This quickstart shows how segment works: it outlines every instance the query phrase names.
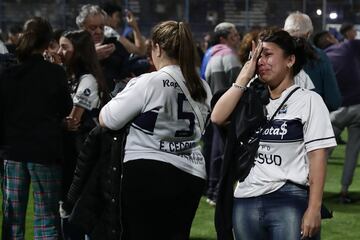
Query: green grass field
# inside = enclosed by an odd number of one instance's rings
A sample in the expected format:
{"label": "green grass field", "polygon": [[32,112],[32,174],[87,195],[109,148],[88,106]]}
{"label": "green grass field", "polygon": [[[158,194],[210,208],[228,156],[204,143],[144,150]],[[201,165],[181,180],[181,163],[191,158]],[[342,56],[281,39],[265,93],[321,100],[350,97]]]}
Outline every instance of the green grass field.
{"label": "green grass field", "polygon": [[[338,194],[340,187],[340,181],[343,163],[344,151],[344,146],[340,145],[335,150],[329,160],[327,177],[324,196],[324,201],[327,206],[334,211],[334,218],[329,220],[324,220],[322,224],[322,240],[355,240],[360,239],[360,186],[359,167],[357,167],[353,183],[351,186],[350,191],[352,197],[358,200],[356,203],[347,205],[339,204],[338,201]],[[191,235],[191,240],[215,240],[216,237],[213,220],[214,216],[214,208],[208,205],[203,197],[200,203],[192,228]],[[32,198],[30,198],[26,223],[26,239],[33,239],[32,218],[33,213],[32,204]]]}
{"label": "green grass field", "polygon": [[[350,196],[357,200],[359,200],[352,204],[346,205],[338,203],[338,195],[340,188],[340,182],[342,171],[345,146],[340,144],[334,151],[328,163],[327,176],[324,195],[324,201],[326,206],[334,211],[334,217],[331,219],[322,221],[322,240],[356,240],[360,239],[360,169],[359,165],[356,170],[354,179],[350,189]],[[214,212],[214,208],[208,205],[203,197],[201,202],[194,221],[191,233],[191,239],[196,240],[215,240],[216,237],[213,220]]]}

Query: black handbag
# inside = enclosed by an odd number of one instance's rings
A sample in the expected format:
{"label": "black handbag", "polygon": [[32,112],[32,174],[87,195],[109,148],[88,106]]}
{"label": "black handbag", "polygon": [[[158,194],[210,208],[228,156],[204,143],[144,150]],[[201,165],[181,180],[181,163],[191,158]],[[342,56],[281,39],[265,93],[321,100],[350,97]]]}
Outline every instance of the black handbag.
{"label": "black handbag", "polygon": [[256,156],[259,145],[260,139],[255,135],[255,136],[250,138],[246,143],[241,142],[241,141],[237,143],[238,147],[235,148],[234,155],[235,162],[234,167],[234,171],[235,175],[238,179],[238,181],[242,182],[248,175],[251,169],[254,165],[254,161]]}
{"label": "black handbag", "polygon": [[284,104],[294,92],[298,90],[301,87],[296,87],[289,93],[274,113],[269,121],[268,121],[262,126],[258,129],[256,129],[252,135],[244,141],[241,136],[238,137],[236,142],[237,146],[234,151],[234,156],[233,154],[234,162],[234,173],[239,182],[242,182],[248,175],[251,169],[254,165],[255,159],[259,145],[260,140],[259,138],[268,125],[274,118],[279,111],[283,106]]}

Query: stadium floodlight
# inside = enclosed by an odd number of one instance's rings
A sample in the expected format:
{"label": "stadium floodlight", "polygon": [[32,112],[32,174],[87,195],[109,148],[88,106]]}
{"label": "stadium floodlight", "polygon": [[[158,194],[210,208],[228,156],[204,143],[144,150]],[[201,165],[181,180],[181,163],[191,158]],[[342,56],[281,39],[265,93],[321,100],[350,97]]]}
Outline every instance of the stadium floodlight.
{"label": "stadium floodlight", "polygon": [[335,12],[331,12],[329,15],[330,19],[332,19],[333,20],[338,18],[338,14]]}

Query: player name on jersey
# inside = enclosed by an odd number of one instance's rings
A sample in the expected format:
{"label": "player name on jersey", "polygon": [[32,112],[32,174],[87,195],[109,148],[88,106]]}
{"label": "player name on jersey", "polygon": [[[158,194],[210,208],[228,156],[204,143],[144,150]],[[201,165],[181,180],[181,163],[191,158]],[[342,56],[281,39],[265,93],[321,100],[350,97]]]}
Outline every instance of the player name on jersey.
{"label": "player name on jersey", "polygon": [[180,152],[188,150],[193,148],[196,146],[196,142],[192,141],[186,142],[174,142],[160,141],[160,148],[158,148],[162,151],[169,152]]}
{"label": "player name on jersey", "polygon": [[163,87],[168,87],[177,88],[179,86],[178,83],[174,81],[170,81],[169,79],[165,79],[164,81],[163,79]]}

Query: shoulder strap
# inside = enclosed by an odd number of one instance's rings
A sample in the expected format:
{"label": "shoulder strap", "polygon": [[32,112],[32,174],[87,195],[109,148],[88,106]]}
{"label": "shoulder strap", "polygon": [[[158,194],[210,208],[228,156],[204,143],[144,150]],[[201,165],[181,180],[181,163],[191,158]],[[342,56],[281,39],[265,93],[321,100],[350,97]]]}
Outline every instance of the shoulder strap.
{"label": "shoulder strap", "polygon": [[167,74],[173,79],[175,80],[187,98],[194,111],[199,123],[201,131],[201,133],[203,133],[205,128],[205,121],[202,115],[198,105],[192,98],[187,88],[184,83],[185,80],[183,76],[174,72],[171,73],[175,75],[175,77],[174,77],[167,71],[162,69],[161,71]]}
{"label": "shoulder strap", "polygon": [[297,87],[293,89],[286,97],[279,106],[276,110],[272,116],[268,122],[267,120],[267,122],[260,132],[261,133],[263,132],[269,123],[273,120],[276,115],[280,110],[285,103],[290,97],[293,93],[299,89],[301,88],[299,87]]}
{"label": "shoulder strap", "polygon": [[293,93],[299,89],[301,88],[299,87],[294,88],[291,92],[290,92],[279,106],[272,116],[270,120],[268,121],[272,121],[276,115],[285,103],[290,97]]}

